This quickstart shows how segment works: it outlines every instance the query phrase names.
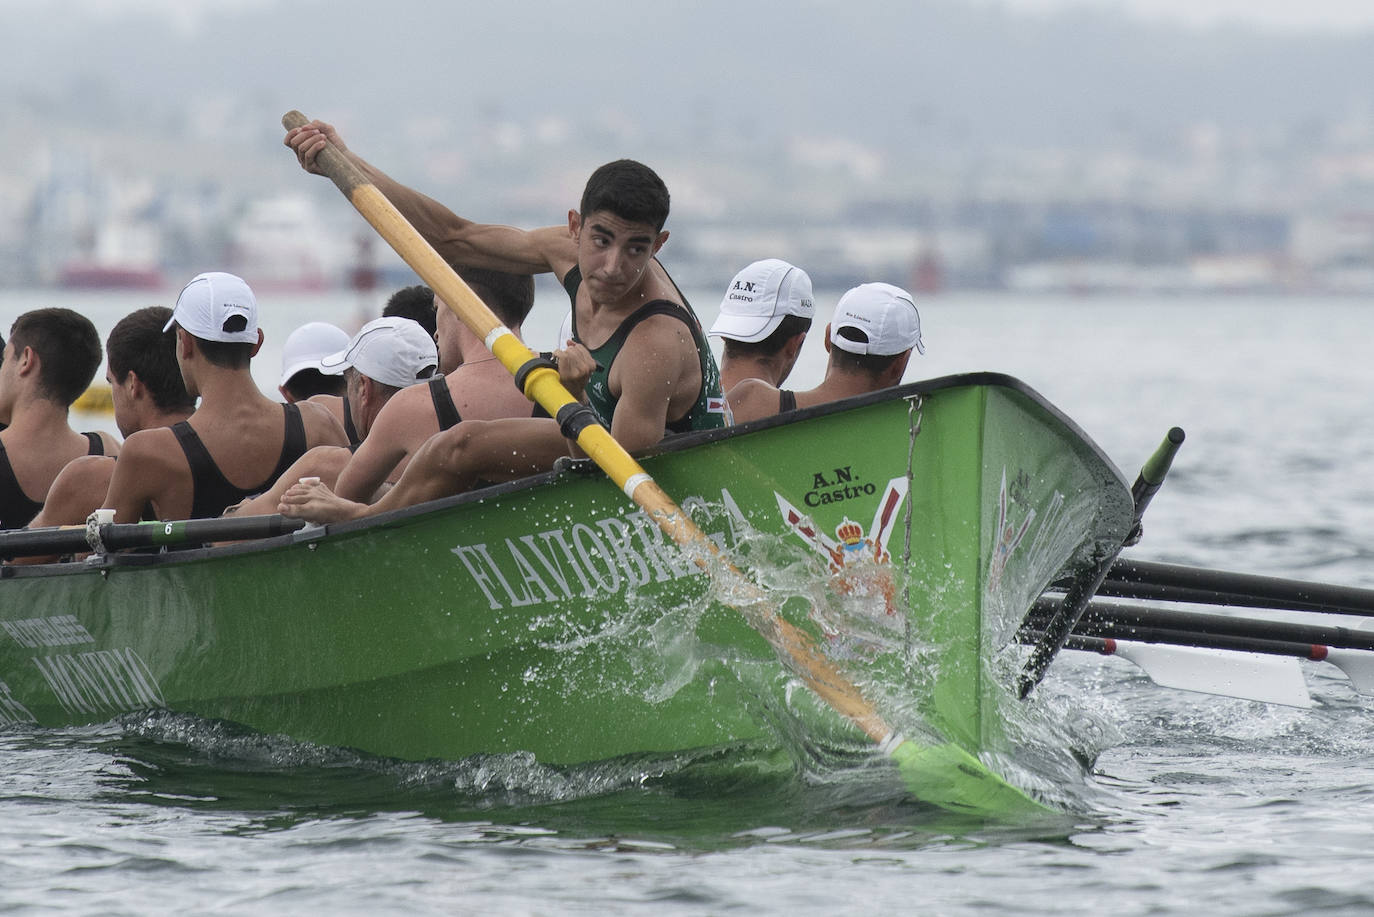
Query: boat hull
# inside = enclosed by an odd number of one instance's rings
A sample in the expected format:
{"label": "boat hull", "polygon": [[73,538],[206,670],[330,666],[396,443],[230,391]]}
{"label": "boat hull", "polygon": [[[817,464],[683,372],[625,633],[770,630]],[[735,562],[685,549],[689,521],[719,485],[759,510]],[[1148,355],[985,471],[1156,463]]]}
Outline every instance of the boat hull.
{"label": "boat hull", "polygon": [[[163,707],[308,741],[415,760],[520,751],[555,765],[748,742],[784,745],[789,731],[859,744],[863,736],[809,693],[711,581],[595,470],[572,466],[537,478],[368,520],[235,546],[5,570],[0,596],[0,721],[56,725],[103,721],[126,711]],[[1121,540],[1130,522],[1130,491],[1120,474],[1068,420],[1014,379],[986,375],[945,379],[670,444],[642,463],[715,542],[755,577],[783,615],[809,632],[899,728],[979,754],[999,749],[1007,688],[995,665],[1025,609],[1051,579],[1084,564],[1098,541]]]}

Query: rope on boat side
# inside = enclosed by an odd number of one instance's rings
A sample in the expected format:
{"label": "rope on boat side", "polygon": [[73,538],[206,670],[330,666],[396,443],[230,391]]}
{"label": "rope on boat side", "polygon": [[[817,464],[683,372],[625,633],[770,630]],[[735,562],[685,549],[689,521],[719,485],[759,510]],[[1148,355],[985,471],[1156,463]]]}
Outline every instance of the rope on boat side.
{"label": "rope on boat side", "polygon": [[114,521],[115,510],[106,508],[95,510],[87,516],[85,527],[85,539],[93,555],[103,555],[108,553],[101,536],[101,527]]}
{"label": "rope on boat side", "polygon": [[[903,587],[902,608],[907,611],[911,606],[910,584],[911,532],[913,516],[912,508],[914,488],[914,455],[916,440],[921,431],[923,415],[923,396],[918,393],[907,398],[908,406],[909,442],[906,471],[907,493],[904,510]],[[905,628],[904,663],[909,677],[914,674],[915,663],[914,652],[915,640],[911,614],[904,614]]]}

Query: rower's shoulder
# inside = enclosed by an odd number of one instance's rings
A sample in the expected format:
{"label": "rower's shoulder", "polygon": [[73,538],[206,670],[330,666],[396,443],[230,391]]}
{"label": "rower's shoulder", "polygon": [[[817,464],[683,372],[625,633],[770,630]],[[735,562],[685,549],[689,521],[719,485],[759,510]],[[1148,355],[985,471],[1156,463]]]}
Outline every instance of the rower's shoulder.
{"label": "rower's shoulder", "polygon": [[656,311],[639,319],[625,339],[624,349],[630,352],[645,349],[661,354],[666,350],[670,353],[697,353],[697,343],[689,323],[691,316],[681,304],[670,300],[656,300],[645,305],[658,305],[672,307]]}
{"label": "rower's shoulder", "polygon": [[[374,432],[391,428],[398,429],[415,424],[427,415],[432,418],[434,414],[433,401],[429,382],[419,382],[405,387],[394,393],[381,408],[373,422],[369,437]],[[452,374],[447,374],[443,379],[452,387]]]}
{"label": "rower's shoulder", "polygon": [[737,383],[727,393],[726,398],[736,423],[741,423],[778,413],[780,389],[765,380],[757,378],[746,378]]}
{"label": "rower's shoulder", "polygon": [[311,400],[297,402],[305,430],[308,446],[325,445],[346,445],[349,439],[340,420],[328,406]]}
{"label": "rower's shoulder", "polygon": [[119,453],[122,446],[121,441],[108,432],[103,431],[99,431],[97,435],[99,436],[103,449],[103,455],[106,457],[116,457]]}
{"label": "rower's shoulder", "polygon": [[137,470],[140,475],[159,476],[178,470],[189,470],[184,451],[171,427],[146,428],[130,434],[123,442],[117,460],[120,468],[129,471]]}

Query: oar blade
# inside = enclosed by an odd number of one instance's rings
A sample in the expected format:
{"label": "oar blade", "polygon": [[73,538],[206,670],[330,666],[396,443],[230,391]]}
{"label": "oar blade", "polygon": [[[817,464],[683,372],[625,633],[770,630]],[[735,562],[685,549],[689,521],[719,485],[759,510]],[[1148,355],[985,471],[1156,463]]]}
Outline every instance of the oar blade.
{"label": "oar blade", "polygon": [[1056,811],[1037,801],[987,768],[981,761],[956,744],[923,745],[906,738],[888,750],[907,788],[917,800],[949,810],[982,817],[1007,818],[1042,816]]}
{"label": "oar blade", "polygon": [[1114,653],[1138,665],[1156,684],[1177,689],[1309,709],[1314,705],[1296,659],[1245,652],[1219,651],[1188,647],[1135,643],[1117,640]]}
{"label": "oar blade", "polygon": [[1324,660],[1338,667],[1349,679],[1357,692],[1364,695],[1374,695],[1374,654],[1366,650],[1327,648]]}

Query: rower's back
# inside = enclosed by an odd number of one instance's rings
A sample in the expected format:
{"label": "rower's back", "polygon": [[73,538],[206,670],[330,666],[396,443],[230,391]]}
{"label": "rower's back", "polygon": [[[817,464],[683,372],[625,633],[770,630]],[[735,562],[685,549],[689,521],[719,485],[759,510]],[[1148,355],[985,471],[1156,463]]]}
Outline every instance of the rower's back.
{"label": "rower's back", "polygon": [[69,309],[50,308],[29,311],[14,322],[0,362],[0,424],[6,425],[0,433],[0,528],[23,527],[39,512],[54,479],[68,462],[85,455],[115,454],[118,444],[106,434],[75,432],[68,423],[69,408],[90,383],[101,360],[100,339],[91,321]]}
{"label": "rower's back", "polygon": [[226,507],[268,488],[297,458],[316,445],[346,445],[344,429],[325,407],[307,402],[283,405],[264,397],[251,377],[250,363],[262,344],[255,297],[243,279],[217,271],[196,276],[182,291],[165,329],[175,329],[178,363],[189,394],[201,402],[189,420],[167,427],[131,434],[117,463],[105,504],[115,510],[117,522],[137,521],[148,506],[159,519],[207,518],[220,515]]}

